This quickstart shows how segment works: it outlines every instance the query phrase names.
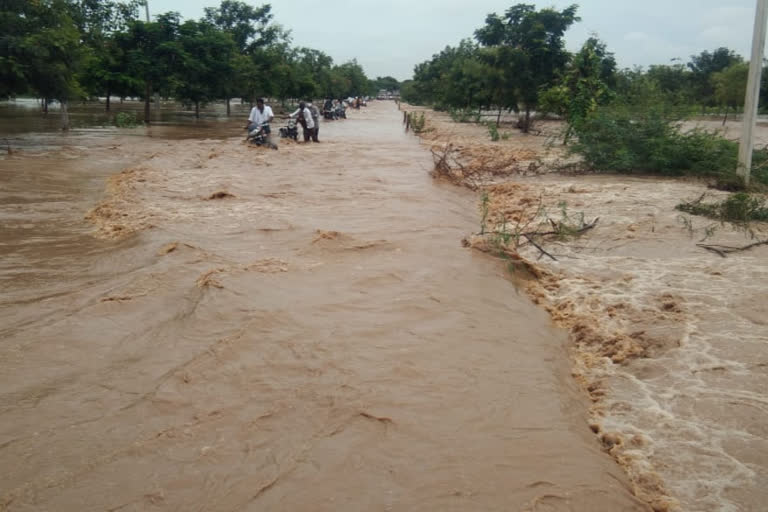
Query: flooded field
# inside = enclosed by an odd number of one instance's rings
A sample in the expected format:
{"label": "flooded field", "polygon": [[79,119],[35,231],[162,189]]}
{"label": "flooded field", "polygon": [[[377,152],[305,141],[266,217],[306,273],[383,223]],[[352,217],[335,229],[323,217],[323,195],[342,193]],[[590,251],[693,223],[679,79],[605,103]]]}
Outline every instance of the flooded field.
{"label": "flooded field", "polygon": [[515,286],[498,260],[460,246],[460,239],[477,228],[476,194],[463,189],[434,183],[428,175],[432,159],[415,137],[402,134],[401,115],[392,103],[377,103],[341,122],[321,124],[319,145],[282,144],[278,151],[245,146],[235,121],[227,138],[139,137],[117,133],[95,137],[75,132],[43,151],[13,153],[0,160],[2,237],[0,363],[0,510],[186,510],[404,510],[649,511],[649,507],[632,496],[630,483],[588,428],[588,402],[572,378],[565,334]]}
{"label": "flooded field", "polygon": [[[626,470],[638,493],[660,510],[705,511],[762,511],[768,502],[768,319],[768,247],[762,246],[723,258],[696,245],[702,243],[739,247],[768,238],[767,226],[754,222],[747,230],[675,211],[675,205],[707,194],[713,199],[726,195],[697,181],[651,177],[558,175],[545,172],[488,179],[488,230],[513,229],[533,215],[540,219],[581,219],[596,226],[582,235],[548,242],[542,249],[527,243],[520,252],[535,268],[539,278],[526,286],[531,297],[549,311],[554,321],[570,332],[575,377],[592,400],[590,423],[607,449]],[[449,143],[486,155],[512,155],[545,163],[542,170],[564,155],[560,148],[546,146],[559,130],[555,123],[542,123],[543,136],[513,134],[508,141],[490,143],[486,127],[453,123],[446,115],[428,112],[429,122],[424,144],[437,147]],[[489,237],[473,236],[468,243],[482,248]],[[756,138],[760,144],[768,143],[768,131],[761,126]],[[726,137],[739,137],[736,123],[726,126]],[[720,122],[697,121],[695,125],[718,130]]]}

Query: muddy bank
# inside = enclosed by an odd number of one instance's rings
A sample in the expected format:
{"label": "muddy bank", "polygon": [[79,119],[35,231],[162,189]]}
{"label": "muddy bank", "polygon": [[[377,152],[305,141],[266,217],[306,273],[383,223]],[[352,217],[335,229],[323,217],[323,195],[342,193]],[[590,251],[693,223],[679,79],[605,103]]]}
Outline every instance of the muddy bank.
{"label": "muddy bank", "polygon": [[498,261],[460,247],[459,240],[477,224],[474,193],[434,184],[427,174],[432,159],[413,137],[403,135],[395,105],[381,103],[351,114],[348,121],[322,124],[320,145],[283,145],[277,152],[244,146],[239,139],[179,142],[146,148],[145,156],[109,179],[106,195],[77,211],[98,250],[59,253],[53,244],[45,249],[48,272],[17,282],[18,293],[4,303],[0,370],[0,510],[557,510],[624,511],[649,509],[631,495],[628,481],[588,430],[584,399],[571,377],[562,334],[509,280]]}
{"label": "muddy bank", "polygon": [[[768,410],[764,392],[768,383],[768,330],[764,305],[768,280],[767,247],[761,247],[723,259],[696,246],[701,242],[739,247],[768,237],[766,226],[753,224],[750,232],[676,212],[675,205],[706,193],[716,198],[723,193],[707,190],[704,183],[672,179],[611,176],[564,176],[548,173],[549,164],[564,156],[561,147],[546,147],[557,135],[557,125],[544,122],[541,136],[513,134],[509,140],[491,143],[484,127],[452,123],[444,114],[429,113],[424,142],[442,153],[448,142],[456,146],[456,155],[470,170],[452,168],[451,181],[465,183],[487,195],[487,235],[469,235],[467,244],[497,254],[502,231],[508,239],[523,225],[530,231],[543,224],[545,230],[561,223],[572,226],[600,220],[595,227],[573,236],[551,236],[541,248],[525,242],[513,254],[526,260],[538,278],[526,283],[528,294],[548,311],[557,324],[569,330],[575,376],[593,402],[590,423],[607,450],[627,471],[637,494],[660,509],[710,511],[760,509],[768,498]],[[513,158],[494,172],[472,173],[478,154],[497,163]],[[730,126],[725,135],[738,135],[738,127]]]}

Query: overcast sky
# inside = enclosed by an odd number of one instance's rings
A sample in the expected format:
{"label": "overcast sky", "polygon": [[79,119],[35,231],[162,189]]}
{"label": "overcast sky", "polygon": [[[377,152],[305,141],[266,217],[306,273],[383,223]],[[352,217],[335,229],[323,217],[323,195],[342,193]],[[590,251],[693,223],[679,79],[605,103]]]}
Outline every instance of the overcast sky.
{"label": "overcast sky", "polygon": [[[427,59],[447,45],[455,45],[463,37],[471,37],[475,29],[481,27],[488,12],[502,12],[517,1],[511,0],[314,0],[272,0],[275,21],[291,30],[293,44],[319,49],[332,56],[337,64],[356,57],[370,77],[389,75],[401,80],[411,77],[414,65]],[[591,33],[596,33],[615,54],[620,67],[668,63],[677,57],[686,63],[692,54],[725,46],[749,58],[756,0],[617,0],[547,1],[525,0],[540,7],[563,7],[578,2],[582,21],[574,25],[566,35],[569,50],[576,50]],[[219,0],[149,0],[151,14],[177,10],[185,18],[200,18],[204,7],[219,5]],[[254,6],[269,2],[259,0],[244,0]]]}

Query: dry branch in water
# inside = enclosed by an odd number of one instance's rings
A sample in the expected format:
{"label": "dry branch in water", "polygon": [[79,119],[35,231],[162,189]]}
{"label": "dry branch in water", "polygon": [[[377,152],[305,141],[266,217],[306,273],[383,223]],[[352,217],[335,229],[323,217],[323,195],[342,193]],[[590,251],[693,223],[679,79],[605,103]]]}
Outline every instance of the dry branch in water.
{"label": "dry branch in water", "polygon": [[768,245],[768,240],[764,240],[741,247],[736,247],[713,244],[705,244],[699,243],[697,246],[709,251],[715,253],[724,258],[726,258],[728,254],[746,251],[759,246]]}
{"label": "dry branch in water", "polygon": [[520,163],[524,160],[531,160],[535,159],[535,154],[529,151],[514,150],[495,146],[461,147],[449,143],[443,146],[435,145],[430,148],[434,164],[432,176],[447,179],[455,184],[462,185],[474,190],[478,189],[484,182],[497,176],[524,175],[537,172],[540,167],[540,163],[532,160],[527,167]]}

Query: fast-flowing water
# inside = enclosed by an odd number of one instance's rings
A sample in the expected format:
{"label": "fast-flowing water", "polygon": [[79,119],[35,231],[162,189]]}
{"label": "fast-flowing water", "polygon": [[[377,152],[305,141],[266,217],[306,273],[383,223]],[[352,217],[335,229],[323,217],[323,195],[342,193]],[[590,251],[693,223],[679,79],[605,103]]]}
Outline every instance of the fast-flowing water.
{"label": "fast-flowing water", "polygon": [[514,287],[499,262],[459,246],[460,237],[476,228],[475,197],[464,190],[434,185],[426,173],[431,159],[415,138],[401,133],[400,114],[392,103],[377,103],[341,122],[321,124],[320,145],[281,144],[279,152],[243,145],[234,126],[228,139],[178,140],[80,135],[58,149],[36,154],[12,154],[0,162],[2,239],[0,342],[0,510],[233,510],[449,510],[610,511],[649,510],[631,496],[621,470],[602,452],[586,423],[584,402],[572,382],[562,333]]}

